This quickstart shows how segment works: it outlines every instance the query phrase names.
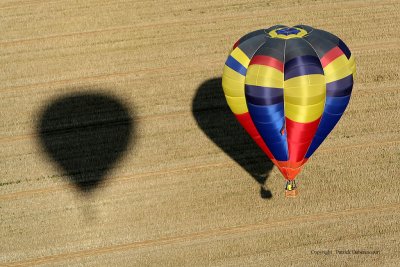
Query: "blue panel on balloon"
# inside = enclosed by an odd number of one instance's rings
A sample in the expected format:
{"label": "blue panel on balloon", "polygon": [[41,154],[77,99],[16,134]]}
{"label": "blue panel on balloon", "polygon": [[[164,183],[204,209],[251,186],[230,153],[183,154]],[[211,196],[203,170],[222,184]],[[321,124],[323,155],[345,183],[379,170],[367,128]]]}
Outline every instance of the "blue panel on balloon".
{"label": "blue panel on balloon", "polygon": [[331,82],[326,84],[326,95],[329,96],[346,96],[351,94],[353,85],[353,74],[339,80]]}
{"label": "blue panel on balloon", "polygon": [[301,56],[297,56],[285,63],[285,71],[289,71],[293,68],[304,66],[312,65],[319,66],[321,70],[322,68],[322,66],[320,61],[318,57],[310,55],[305,55]]}
{"label": "blue panel on balloon", "polygon": [[324,112],[321,119],[320,123],[317,130],[316,135],[317,135],[321,137],[326,137],[335,126],[339,120],[341,118],[342,114],[332,114]]}
{"label": "blue panel on balloon", "polygon": [[284,106],[283,102],[278,104],[261,106],[262,105],[254,105],[248,102],[247,103],[249,112],[255,126],[265,143],[275,158],[280,161],[284,161],[288,160],[288,151],[286,137],[286,133],[282,135],[281,131],[284,126]]}
{"label": "blue panel on balloon", "polygon": [[244,76],[246,75],[247,71],[247,70],[241,63],[231,56],[229,56],[225,64],[232,69],[241,74]]}
{"label": "blue panel on balloon", "polygon": [[343,114],[332,114],[325,112],[324,112],[322,116],[321,120],[316,133],[310,146],[307,152],[305,157],[308,158],[312,155],[322,142],[329,134],[335,126],[340,119],[342,115]]}
{"label": "blue panel on balloon", "polygon": [[281,131],[284,125],[284,118],[281,118],[274,122],[270,123],[264,123],[254,122],[255,125],[260,134],[265,132],[266,138],[270,143],[274,143],[279,142],[286,140],[286,134],[282,135]]}
{"label": "blue panel on balloon", "polygon": [[315,135],[311,144],[305,156],[305,158],[307,158],[311,157],[311,156],[322,143],[325,139],[326,137],[323,138],[316,135]]}
{"label": "blue panel on balloon", "polygon": [[245,91],[246,101],[252,104],[257,105],[271,105],[280,103],[284,101],[283,93],[283,89],[281,88],[276,88],[248,85],[246,83],[245,87]]}
{"label": "blue panel on balloon", "polygon": [[325,107],[324,111],[329,113],[332,114],[342,114],[345,110],[348,104],[350,99],[350,95],[346,96],[340,97],[326,97],[326,100]]}
{"label": "blue panel on balloon", "polygon": [[288,151],[287,142],[285,139],[285,141],[278,143],[271,143],[265,142],[268,147],[275,158],[276,160],[281,161],[287,161],[288,159]]}
{"label": "blue panel on balloon", "polygon": [[319,59],[315,56],[306,55],[304,56],[297,56],[285,63],[284,68],[284,76],[285,80],[287,80],[295,77],[313,74],[324,74],[324,72]]}
{"label": "blue panel on balloon", "polygon": [[256,105],[252,104],[247,101],[247,104],[249,112],[253,121],[255,122],[259,122],[266,123],[275,121],[280,118],[284,118],[284,106],[283,102],[281,103],[270,105]]}

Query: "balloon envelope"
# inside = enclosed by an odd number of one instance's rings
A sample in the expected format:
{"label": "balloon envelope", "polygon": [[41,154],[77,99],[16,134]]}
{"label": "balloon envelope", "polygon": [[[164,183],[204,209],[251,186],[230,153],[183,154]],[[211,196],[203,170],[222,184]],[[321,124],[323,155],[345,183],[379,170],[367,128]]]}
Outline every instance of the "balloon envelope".
{"label": "balloon envelope", "polygon": [[321,144],[339,121],[349,102],[353,85],[353,77],[355,73],[355,64],[354,57],[345,43],[333,34],[304,25],[289,27],[282,25],[276,25],[269,28],[252,32],[239,39],[235,44],[225,64],[222,79],[222,85],[228,105],[240,123],[265,153],[279,169],[286,179],[293,180],[306,162]]}

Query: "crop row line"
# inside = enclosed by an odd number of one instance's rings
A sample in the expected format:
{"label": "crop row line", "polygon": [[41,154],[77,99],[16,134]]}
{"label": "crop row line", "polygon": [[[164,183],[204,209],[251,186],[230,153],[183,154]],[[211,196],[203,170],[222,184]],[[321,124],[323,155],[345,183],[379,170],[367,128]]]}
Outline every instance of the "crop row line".
{"label": "crop row line", "polygon": [[400,204],[391,204],[349,209],[340,211],[320,213],[315,214],[291,217],[277,220],[244,225],[234,226],[193,233],[177,236],[165,237],[157,239],[139,241],[103,247],[99,247],[78,251],[54,255],[50,255],[38,258],[30,259],[23,261],[11,263],[4,266],[29,266],[41,264],[55,263],[60,261],[106,254],[111,253],[120,252],[138,249],[146,247],[153,247],[185,243],[196,240],[215,239],[225,236],[242,234],[254,231],[259,231],[282,227],[286,227],[301,224],[306,224],[320,222],[325,222],[331,220],[339,219],[343,220],[343,217],[351,217],[375,213],[376,214],[387,212],[394,212],[399,210]]}
{"label": "crop row line", "polygon": [[[173,169],[156,171],[154,172],[147,172],[139,174],[133,175],[124,176],[116,177],[111,178],[107,185],[130,181],[130,180],[135,179],[152,176],[157,176],[194,170],[211,168],[212,167],[224,167],[232,165],[232,166],[236,164],[231,161],[226,161],[228,162],[206,164],[200,165],[189,166]],[[15,192],[0,195],[0,201],[3,201],[36,194],[40,194],[49,193],[57,191],[61,191],[67,189],[71,189],[75,187],[72,185],[57,185],[49,187],[30,190]],[[390,141],[378,142],[372,143],[351,145],[330,147],[326,148],[322,148],[317,151],[322,152],[326,152],[338,150],[345,150],[364,147],[373,147],[375,146],[380,147],[386,145],[399,144],[400,140],[392,140]]]}

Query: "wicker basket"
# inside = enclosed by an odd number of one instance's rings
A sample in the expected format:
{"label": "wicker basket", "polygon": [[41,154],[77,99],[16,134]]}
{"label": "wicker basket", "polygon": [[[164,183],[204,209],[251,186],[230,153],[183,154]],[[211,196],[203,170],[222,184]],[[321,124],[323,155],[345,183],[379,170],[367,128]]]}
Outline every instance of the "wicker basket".
{"label": "wicker basket", "polygon": [[292,189],[294,190],[285,190],[285,196],[288,197],[297,197],[298,193],[297,189]]}

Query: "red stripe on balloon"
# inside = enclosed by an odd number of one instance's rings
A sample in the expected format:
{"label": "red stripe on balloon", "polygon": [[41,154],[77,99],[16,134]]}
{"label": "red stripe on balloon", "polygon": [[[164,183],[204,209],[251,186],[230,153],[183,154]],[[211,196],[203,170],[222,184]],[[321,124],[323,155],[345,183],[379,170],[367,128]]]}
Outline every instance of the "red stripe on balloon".
{"label": "red stripe on balloon", "polygon": [[304,163],[306,163],[304,161],[296,162],[297,163],[292,163],[288,161],[277,161],[275,164],[278,168],[284,177],[288,180],[294,180],[296,177],[300,172]]}
{"label": "red stripe on balloon", "polygon": [[320,59],[322,67],[324,68],[326,66],[334,60],[340,56],[343,55],[343,51],[338,47],[335,47],[330,50]]}
{"label": "red stripe on balloon", "polygon": [[240,39],[239,38],[239,40],[234,43],[236,44],[234,44],[232,49],[234,49],[238,46],[240,42],[239,43]]}
{"label": "red stripe on balloon", "polygon": [[235,114],[235,116],[239,122],[252,138],[257,144],[271,160],[275,163],[276,161],[274,157],[269,149],[266,145],[255,126],[248,112],[247,112],[243,114]]}
{"label": "red stripe on balloon", "polygon": [[289,179],[287,177],[287,173],[285,169],[285,168],[282,167],[278,164],[280,163],[275,163],[275,164],[278,168],[278,169],[285,178],[285,179]]}
{"label": "red stripe on balloon", "polygon": [[288,180],[294,180],[296,177],[300,172],[302,168],[303,167],[298,167],[300,168],[284,168],[284,172],[286,173],[285,178]]}
{"label": "red stripe on balloon", "polygon": [[296,122],[291,120],[286,117],[286,126],[287,136],[289,155],[289,167],[293,168],[297,168],[301,166],[303,162],[304,157],[311,143],[319,125],[321,117],[316,120],[312,122],[306,123],[302,123]]}
{"label": "red stripe on balloon", "polygon": [[275,58],[268,56],[261,55],[257,55],[253,57],[250,62],[250,65],[255,64],[269,66],[274,68],[282,72],[283,72],[284,65],[283,62],[282,62]]}
{"label": "red stripe on balloon", "polygon": [[[288,161],[278,161],[276,160],[258,132],[251,118],[250,114],[247,111],[246,113],[237,115],[236,113],[235,116],[244,129],[246,130],[251,137],[264,152],[278,168],[283,175],[288,180],[293,180],[301,170],[304,163],[304,157],[318,127],[320,119],[309,123],[298,123],[286,118],[286,129],[288,133],[289,159]],[[306,140],[306,142],[298,143],[298,141],[303,141]],[[293,134],[289,134],[290,131]]]}

